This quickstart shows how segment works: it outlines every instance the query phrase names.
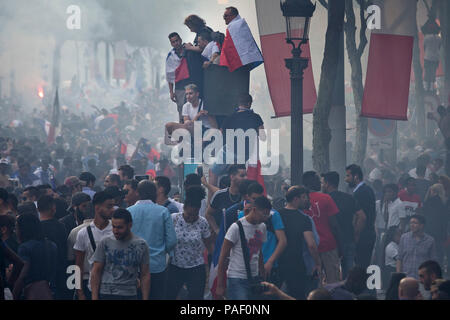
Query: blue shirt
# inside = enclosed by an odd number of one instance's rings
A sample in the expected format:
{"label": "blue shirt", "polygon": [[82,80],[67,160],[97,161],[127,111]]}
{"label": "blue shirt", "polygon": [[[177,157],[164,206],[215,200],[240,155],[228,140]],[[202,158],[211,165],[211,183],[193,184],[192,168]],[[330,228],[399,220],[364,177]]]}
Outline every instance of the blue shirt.
{"label": "blue shirt", "polygon": [[150,251],[150,273],[162,273],[166,268],[166,253],[170,253],[174,248],[177,242],[176,234],[171,216],[167,208],[156,204],[149,200],[141,200],[127,209],[132,214],[133,225],[131,230],[135,235],[144,239],[148,244]]}
{"label": "blue shirt", "polygon": [[[267,230],[267,240],[263,243],[262,250],[264,262],[265,264],[273,254],[278,244],[278,240],[275,233],[268,229]],[[279,230],[284,230],[284,225],[282,221],[281,216],[277,211],[271,209],[271,222],[273,226],[274,231]],[[238,218],[242,218],[244,216],[244,212],[240,210]],[[275,262],[273,267],[277,267],[277,262]]]}

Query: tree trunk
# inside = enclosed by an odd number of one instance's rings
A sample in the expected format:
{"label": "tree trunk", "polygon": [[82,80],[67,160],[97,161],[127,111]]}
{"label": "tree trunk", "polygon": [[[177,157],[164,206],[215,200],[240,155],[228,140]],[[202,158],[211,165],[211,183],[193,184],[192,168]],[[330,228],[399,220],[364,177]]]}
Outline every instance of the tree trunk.
{"label": "tree trunk", "polygon": [[425,114],[424,99],[425,91],[423,81],[423,70],[421,64],[420,52],[419,45],[418,30],[416,26],[416,33],[414,41],[413,58],[413,64],[415,80],[415,97],[416,105],[417,135],[420,140],[424,140],[426,136],[426,122]]}
{"label": "tree trunk", "polygon": [[343,27],[345,9],[345,5],[344,1],[338,0],[330,0],[328,6],[328,24],[326,36],[325,48],[321,71],[321,77],[317,102],[313,114],[313,165],[315,170],[320,173],[328,172],[330,167],[329,150],[329,146],[331,139],[331,132],[328,121],[331,108],[339,58],[339,43]]}
{"label": "tree trunk", "polygon": [[356,41],[356,21],[353,6],[353,0],[345,0],[346,10],[346,20],[345,27],[347,51],[351,68],[351,81],[353,92],[357,118],[356,119],[356,130],[355,143],[353,157],[353,162],[361,166],[363,165],[366,153],[368,133],[368,119],[360,116],[361,112],[364,91],[361,58],[367,44],[367,38],[365,34],[367,29],[366,21],[364,17],[364,13],[365,5],[363,0],[360,4],[360,15],[361,19],[360,42],[359,48],[357,48]]}

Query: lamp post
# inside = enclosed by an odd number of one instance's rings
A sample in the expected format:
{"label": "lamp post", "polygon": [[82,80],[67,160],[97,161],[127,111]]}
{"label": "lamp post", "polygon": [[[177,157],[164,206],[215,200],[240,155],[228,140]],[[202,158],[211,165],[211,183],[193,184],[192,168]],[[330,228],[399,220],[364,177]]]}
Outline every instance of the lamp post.
{"label": "lamp post", "polygon": [[316,6],[311,3],[310,0],[282,0],[280,4],[283,15],[286,20],[286,43],[293,45],[292,58],[285,59],[286,67],[290,70],[291,86],[291,185],[299,185],[302,183],[303,167],[303,74],[308,65],[308,59],[301,57],[301,45],[307,43],[308,39],[310,20],[315,10]]}

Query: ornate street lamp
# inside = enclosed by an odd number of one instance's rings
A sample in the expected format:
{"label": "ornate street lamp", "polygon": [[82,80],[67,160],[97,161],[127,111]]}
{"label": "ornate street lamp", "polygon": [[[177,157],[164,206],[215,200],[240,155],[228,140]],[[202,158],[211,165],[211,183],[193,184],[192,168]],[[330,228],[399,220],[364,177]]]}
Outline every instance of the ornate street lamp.
{"label": "ornate street lamp", "polygon": [[303,167],[303,74],[308,65],[308,59],[301,57],[301,45],[308,42],[310,22],[316,7],[308,0],[281,0],[280,6],[286,21],[286,43],[293,45],[292,58],[286,60],[286,67],[290,70],[291,84],[291,185],[299,185],[302,183]]}

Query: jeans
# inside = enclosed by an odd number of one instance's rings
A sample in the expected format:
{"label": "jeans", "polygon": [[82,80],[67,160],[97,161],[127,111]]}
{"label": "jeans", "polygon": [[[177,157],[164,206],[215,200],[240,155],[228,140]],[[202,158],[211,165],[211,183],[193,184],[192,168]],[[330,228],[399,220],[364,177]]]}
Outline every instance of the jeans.
{"label": "jeans", "polygon": [[348,243],[343,245],[343,255],[341,263],[342,273],[342,278],[343,280],[347,278],[348,274],[348,273],[353,267],[354,266],[355,254],[356,247],[354,243]]}
{"label": "jeans", "polygon": [[160,273],[151,273],[151,286],[149,296],[149,300],[162,300],[166,297],[167,276],[168,273],[166,268],[166,270]]}
{"label": "jeans", "polygon": [[186,284],[188,292],[187,300],[203,300],[206,282],[206,265],[201,265],[196,267],[190,268],[180,268],[173,265],[169,265],[169,270],[167,292],[166,300],[175,300],[177,297],[183,285]]}
{"label": "jeans", "polygon": [[251,300],[250,285],[248,279],[231,278],[227,278],[227,299],[230,300]]}

